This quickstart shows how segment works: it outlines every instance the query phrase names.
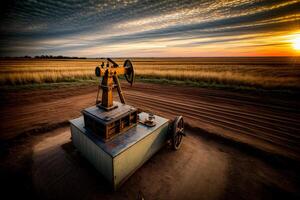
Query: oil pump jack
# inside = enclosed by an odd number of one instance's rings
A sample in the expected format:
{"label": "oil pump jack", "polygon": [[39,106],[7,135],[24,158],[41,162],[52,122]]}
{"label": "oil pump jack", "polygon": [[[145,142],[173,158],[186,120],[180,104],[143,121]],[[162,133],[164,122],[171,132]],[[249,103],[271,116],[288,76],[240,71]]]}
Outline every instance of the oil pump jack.
{"label": "oil pump jack", "polygon": [[[106,63],[103,61],[100,66],[95,67],[95,75],[100,78],[96,100],[96,105],[85,109],[82,112],[83,116],[76,119],[70,120],[71,128],[72,141],[74,145],[112,185],[115,190],[145,162],[155,153],[166,144],[170,143],[174,150],[178,150],[182,143],[182,139],[185,135],[184,130],[184,122],[182,116],[177,116],[173,121],[150,113],[142,112],[138,113],[138,109],[130,105],[127,105],[123,94],[118,76],[124,75],[126,80],[132,86],[134,82],[135,72],[132,64],[130,60],[125,60],[123,66],[119,66],[116,62],[107,57]],[[113,100],[113,90],[116,89],[119,95],[120,102]],[[99,99],[100,90],[102,90],[101,101]]]}

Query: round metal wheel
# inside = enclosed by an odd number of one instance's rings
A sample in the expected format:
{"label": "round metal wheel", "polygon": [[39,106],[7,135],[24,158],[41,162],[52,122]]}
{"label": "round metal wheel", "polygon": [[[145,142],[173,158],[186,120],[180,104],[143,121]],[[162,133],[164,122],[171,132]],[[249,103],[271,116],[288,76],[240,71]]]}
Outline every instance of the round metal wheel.
{"label": "round metal wheel", "polygon": [[178,150],[180,147],[182,143],[182,137],[185,136],[184,129],[184,124],[183,117],[181,116],[177,116],[174,121],[173,123],[172,136],[171,140],[172,142],[172,147],[174,150]]}
{"label": "round metal wheel", "polygon": [[132,85],[134,81],[134,77],[135,75],[133,66],[130,60],[125,60],[124,65],[125,70],[126,68],[126,73],[124,75],[126,80]]}

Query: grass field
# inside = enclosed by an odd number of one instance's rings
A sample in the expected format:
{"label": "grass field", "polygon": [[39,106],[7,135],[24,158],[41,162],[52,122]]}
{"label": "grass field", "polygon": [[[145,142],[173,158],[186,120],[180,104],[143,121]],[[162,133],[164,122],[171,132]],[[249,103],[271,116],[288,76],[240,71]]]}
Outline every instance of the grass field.
{"label": "grass field", "polygon": [[[185,83],[199,85],[211,86],[218,85],[220,86],[271,89],[276,89],[299,90],[300,86],[300,63],[299,59],[282,57],[270,58],[259,57],[261,58],[138,58],[132,59],[136,74],[137,80],[160,82],[160,81]],[[87,80],[95,80],[94,68],[101,63],[100,59],[61,60],[25,59],[2,59],[0,62],[0,85],[23,85],[37,83],[46,83],[69,82]],[[124,59],[115,59],[118,63],[122,65]]]}

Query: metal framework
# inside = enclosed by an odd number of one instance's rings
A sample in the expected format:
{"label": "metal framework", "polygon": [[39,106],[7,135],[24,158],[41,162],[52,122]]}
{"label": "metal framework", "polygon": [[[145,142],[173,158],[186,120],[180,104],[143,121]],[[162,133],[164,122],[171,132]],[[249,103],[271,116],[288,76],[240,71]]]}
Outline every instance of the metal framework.
{"label": "metal framework", "polygon": [[[108,57],[106,65],[103,61],[100,66],[96,67],[95,71],[96,77],[102,77],[102,81],[100,78],[96,100],[97,107],[92,108],[88,108],[82,111],[83,115],[84,115],[85,127],[90,130],[98,136],[105,141],[109,140],[115,136],[120,134],[132,127],[136,125],[138,120],[137,113],[137,109],[133,107],[126,104],[125,100],[118,77],[118,75],[124,75],[127,81],[132,85],[134,78],[134,70],[131,62],[128,60],[125,61],[123,66],[119,66],[116,62],[109,58]],[[113,89],[117,89],[121,103],[113,101]],[[102,96],[101,101],[98,100],[99,96],[100,90],[102,90]]]}
{"label": "metal framework", "polygon": [[[134,76],[134,72],[133,67],[130,61],[126,60],[123,67],[121,67],[115,62],[109,58],[108,57],[106,67],[103,61],[101,65],[102,66],[96,68],[95,72],[97,77],[103,77],[102,81],[98,87],[98,90],[96,102],[97,105],[104,109],[109,110],[113,109],[115,107],[113,103],[113,89],[116,88],[118,92],[121,103],[126,104],[125,100],[121,87],[118,77],[118,75],[124,75],[126,79],[131,85],[133,84]],[[102,99],[100,103],[98,99],[100,89],[102,89]]]}

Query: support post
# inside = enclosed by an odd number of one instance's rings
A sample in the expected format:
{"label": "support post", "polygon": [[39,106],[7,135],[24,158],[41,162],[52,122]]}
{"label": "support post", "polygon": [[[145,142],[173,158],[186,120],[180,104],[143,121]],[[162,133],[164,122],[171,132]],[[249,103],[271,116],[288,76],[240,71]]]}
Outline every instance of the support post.
{"label": "support post", "polygon": [[121,88],[119,80],[116,74],[114,74],[113,79],[116,85],[120,100],[123,104],[127,104],[125,102],[125,99]]}
{"label": "support post", "polygon": [[113,77],[108,74],[108,70],[106,70],[106,71],[101,84],[102,92],[103,90],[102,97],[101,106],[105,108],[111,108],[113,105],[113,91],[112,93],[113,85]]}

